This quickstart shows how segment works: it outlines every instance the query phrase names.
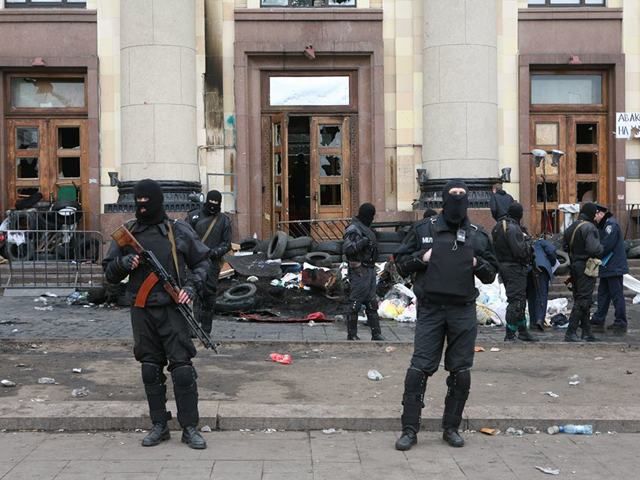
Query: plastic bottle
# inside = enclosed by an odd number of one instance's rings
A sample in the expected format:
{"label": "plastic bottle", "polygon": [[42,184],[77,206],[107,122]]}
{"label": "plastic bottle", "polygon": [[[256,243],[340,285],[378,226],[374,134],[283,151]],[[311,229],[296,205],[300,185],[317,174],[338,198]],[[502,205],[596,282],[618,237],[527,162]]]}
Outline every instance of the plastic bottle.
{"label": "plastic bottle", "polygon": [[592,435],[593,433],[593,429],[592,425],[580,425],[566,424],[568,425],[556,426],[552,426],[547,429],[547,432],[552,435],[560,432],[561,433],[573,434]]}

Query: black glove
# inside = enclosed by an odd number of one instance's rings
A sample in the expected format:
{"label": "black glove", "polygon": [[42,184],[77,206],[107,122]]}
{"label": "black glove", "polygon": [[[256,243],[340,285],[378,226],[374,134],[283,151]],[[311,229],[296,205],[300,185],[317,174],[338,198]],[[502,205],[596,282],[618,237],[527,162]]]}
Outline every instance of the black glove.
{"label": "black glove", "polygon": [[119,267],[123,270],[127,272],[130,272],[134,270],[134,260],[137,255],[135,254],[129,254],[127,255],[118,259],[119,265]]}
{"label": "black glove", "polygon": [[217,249],[213,249],[211,250],[210,251],[209,258],[213,261],[218,260],[219,258],[219,251],[218,253]]}

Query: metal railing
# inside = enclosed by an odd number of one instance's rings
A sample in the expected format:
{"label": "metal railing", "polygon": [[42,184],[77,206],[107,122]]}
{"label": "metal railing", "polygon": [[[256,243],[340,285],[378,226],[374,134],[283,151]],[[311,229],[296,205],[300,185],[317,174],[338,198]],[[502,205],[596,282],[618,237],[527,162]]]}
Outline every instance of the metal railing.
{"label": "metal railing", "polygon": [[[283,231],[292,237],[311,236],[316,242],[342,239],[346,228],[350,223],[352,219],[315,219],[280,222],[277,225],[278,230]],[[374,222],[371,227],[377,230],[383,230],[387,229],[396,230],[400,227],[412,224],[412,222],[403,221],[399,222]]]}
{"label": "metal railing", "polygon": [[41,211],[37,210],[9,211],[4,226],[5,241],[0,254],[9,261],[0,266],[0,286],[29,288],[48,287],[83,287],[100,286],[105,282],[101,265],[103,254],[103,241],[102,232],[84,229],[84,215],[80,210],[70,209],[65,211]]}

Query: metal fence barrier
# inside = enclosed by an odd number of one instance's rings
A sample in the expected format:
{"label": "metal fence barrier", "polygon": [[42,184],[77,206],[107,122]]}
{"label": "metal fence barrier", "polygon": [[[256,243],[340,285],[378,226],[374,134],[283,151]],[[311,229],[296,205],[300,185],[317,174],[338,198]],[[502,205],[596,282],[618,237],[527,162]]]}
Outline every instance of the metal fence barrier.
{"label": "metal fence barrier", "polygon": [[[328,219],[302,220],[279,222],[277,228],[292,237],[311,236],[316,242],[332,240],[339,240],[343,238],[344,232],[352,220],[350,219]],[[403,221],[399,222],[374,222],[371,227],[377,230],[383,230],[388,229],[395,230],[401,227],[412,224],[412,222]]]}
{"label": "metal fence barrier", "polygon": [[4,226],[5,242],[0,254],[9,261],[0,265],[0,287],[40,288],[45,287],[95,287],[104,285],[104,277],[101,264],[103,256],[103,238],[101,232],[84,229],[83,211],[70,209],[65,211],[40,211],[36,210],[18,211],[9,211]]}

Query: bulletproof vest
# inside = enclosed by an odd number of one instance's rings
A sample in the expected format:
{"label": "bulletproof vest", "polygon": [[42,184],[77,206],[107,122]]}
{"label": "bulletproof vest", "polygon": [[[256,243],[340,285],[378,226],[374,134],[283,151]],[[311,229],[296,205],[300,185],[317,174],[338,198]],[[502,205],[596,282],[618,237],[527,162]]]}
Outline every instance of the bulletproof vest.
{"label": "bulletproof vest", "polygon": [[375,234],[373,230],[365,226],[360,221],[353,221],[351,225],[347,228],[347,233],[350,229],[358,231],[361,237],[369,238],[371,241],[369,246],[364,249],[359,251],[354,255],[349,255],[347,260],[352,261],[360,262],[365,265],[370,266],[374,265],[377,258],[377,242]]}
{"label": "bulletproof vest", "polygon": [[[177,252],[178,265],[181,271],[179,277],[176,273],[175,265],[170,241],[168,236],[167,221],[160,224],[146,226],[134,223],[130,229],[135,237],[145,250],[153,252],[162,266],[177,280],[183,281],[185,277],[185,272],[184,263],[180,254]],[[144,263],[130,273],[129,281],[127,289],[134,297],[137,292],[144,281],[151,272],[150,268]],[[170,297],[165,291],[161,283],[162,282],[158,282],[151,291],[146,304],[149,306],[166,304],[170,302]],[[127,248],[124,254],[134,253]],[[172,225],[175,237],[176,231],[175,225]]]}
{"label": "bulletproof vest", "polygon": [[470,225],[464,228],[465,236],[465,242],[457,241],[457,231],[443,230],[437,231],[435,219],[416,225],[416,232],[423,250],[432,249],[431,259],[425,272],[421,272],[416,279],[421,293],[434,303],[459,303],[474,300],[476,293],[473,266],[474,249],[473,244],[475,232],[475,228]]}
{"label": "bulletproof vest", "polygon": [[225,215],[221,212],[214,216],[210,215],[205,215],[200,211],[190,218],[190,223],[198,235],[201,240],[206,233],[211,223],[212,222],[216,222],[209,234],[204,242],[208,248],[215,248],[221,242],[221,236],[226,219]]}

